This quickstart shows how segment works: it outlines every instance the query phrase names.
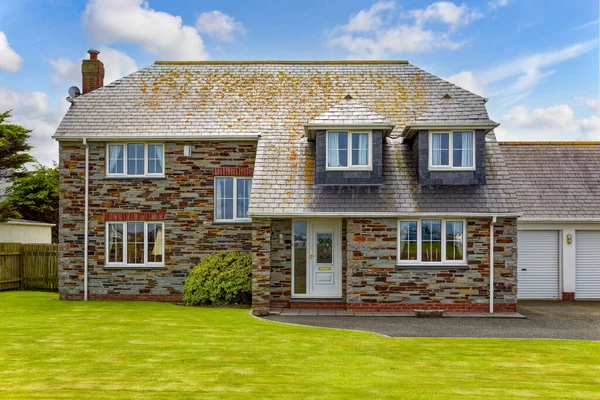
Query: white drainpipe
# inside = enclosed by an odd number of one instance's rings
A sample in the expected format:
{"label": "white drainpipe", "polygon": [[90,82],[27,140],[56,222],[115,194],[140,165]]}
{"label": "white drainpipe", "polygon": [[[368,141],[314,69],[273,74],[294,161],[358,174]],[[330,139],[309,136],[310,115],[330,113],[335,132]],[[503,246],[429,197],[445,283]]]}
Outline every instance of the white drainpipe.
{"label": "white drainpipe", "polygon": [[494,215],[491,222],[490,227],[490,291],[489,289],[490,295],[490,300],[489,305],[490,309],[490,313],[494,313],[494,227],[496,223],[497,217],[498,216]]}
{"label": "white drainpipe", "polygon": [[85,185],[84,200],[85,204],[84,209],[84,301],[88,301],[88,230],[89,208],[88,202],[89,180],[89,147],[86,138],[83,138],[83,144],[85,148]]}

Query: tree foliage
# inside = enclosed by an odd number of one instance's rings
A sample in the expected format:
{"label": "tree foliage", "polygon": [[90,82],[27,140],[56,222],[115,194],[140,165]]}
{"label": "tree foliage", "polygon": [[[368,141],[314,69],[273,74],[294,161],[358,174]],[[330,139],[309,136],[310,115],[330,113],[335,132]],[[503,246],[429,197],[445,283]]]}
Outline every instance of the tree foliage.
{"label": "tree foliage", "polygon": [[[26,152],[32,148],[28,143],[29,135],[30,131],[18,125],[7,123],[10,116],[10,110],[0,114],[0,182],[9,184],[13,180],[26,174],[24,165],[35,160],[34,158]],[[4,221],[10,218],[19,218],[19,213],[6,201],[0,202],[0,221]]]}
{"label": "tree foliage", "polygon": [[[6,201],[10,206],[20,214],[21,218],[38,221],[56,224],[58,227],[59,215],[59,175],[58,168],[56,164],[52,167],[37,164],[33,170],[27,172],[22,176],[14,179],[12,186],[8,190],[8,197]],[[57,232],[54,228],[53,234],[55,241],[57,237]]]}

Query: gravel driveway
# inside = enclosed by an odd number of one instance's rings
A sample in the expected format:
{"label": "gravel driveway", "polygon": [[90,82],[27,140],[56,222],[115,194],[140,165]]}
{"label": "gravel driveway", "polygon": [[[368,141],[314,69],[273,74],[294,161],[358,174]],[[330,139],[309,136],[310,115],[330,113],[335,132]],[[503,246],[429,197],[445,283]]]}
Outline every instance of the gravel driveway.
{"label": "gravel driveway", "polygon": [[450,337],[493,338],[530,338],[587,340],[600,341],[600,302],[562,302],[540,301],[520,301],[518,311],[528,319],[488,318],[425,318],[403,317],[356,317],[304,316],[268,316],[266,320],[305,325],[368,331],[395,337]]}

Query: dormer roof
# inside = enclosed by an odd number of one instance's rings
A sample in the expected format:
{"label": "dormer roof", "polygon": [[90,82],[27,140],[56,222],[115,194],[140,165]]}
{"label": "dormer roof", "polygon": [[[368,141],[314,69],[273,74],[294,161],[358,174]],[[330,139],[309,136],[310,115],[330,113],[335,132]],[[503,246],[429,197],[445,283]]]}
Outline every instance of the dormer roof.
{"label": "dormer roof", "polygon": [[308,137],[312,137],[311,133],[318,129],[343,128],[347,128],[380,129],[384,130],[384,134],[389,134],[395,126],[389,119],[377,113],[354,98],[347,94],[345,98],[323,113],[314,118],[304,126]]}
{"label": "dormer roof", "polygon": [[[452,97],[450,94],[445,94],[441,99],[432,105],[421,115],[407,124],[402,133],[406,138],[416,131],[422,129],[465,128],[482,129],[489,131],[500,125],[490,119],[485,108],[485,99],[470,99],[466,100]],[[479,102],[482,104],[473,104],[473,102]]]}

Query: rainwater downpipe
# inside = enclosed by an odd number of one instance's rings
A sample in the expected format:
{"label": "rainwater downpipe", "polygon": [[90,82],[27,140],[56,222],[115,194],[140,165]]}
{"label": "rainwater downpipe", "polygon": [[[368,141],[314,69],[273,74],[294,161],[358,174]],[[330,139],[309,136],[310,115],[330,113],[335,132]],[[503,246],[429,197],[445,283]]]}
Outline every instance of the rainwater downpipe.
{"label": "rainwater downpipe", "polygon": [[84,210],[84,301],[88,301],[88,230],[89,208],[88,202],[89,180],[89,147],[87,142],[87,138],[83,138],[83,145],[85,148],[85,180],[84,203],[85,201]]}
{"label": "rainwater downpipe", "polygon": [[494,313],[494,243],[494,229],[498,216],[494,215],[491,222],[490,227],[490,291],[489,289],[490,295],[490,301],[489,303],[490,313]]}

